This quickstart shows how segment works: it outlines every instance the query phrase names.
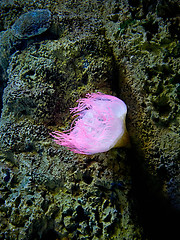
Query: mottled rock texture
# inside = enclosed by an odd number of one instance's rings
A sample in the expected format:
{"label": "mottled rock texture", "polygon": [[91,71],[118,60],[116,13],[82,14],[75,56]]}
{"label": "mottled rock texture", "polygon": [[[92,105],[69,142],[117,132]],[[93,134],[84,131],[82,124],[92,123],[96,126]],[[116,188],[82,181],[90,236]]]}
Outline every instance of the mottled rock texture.
{"label": "mottled rock texture", "polygon": [[[179,163],[179,141],[179,80],[180,74],[179,13],[180,9],[177,0],[162,1],[125,0],[121,1],[45,1],[4,1],[0,1],[0,43],[4,39],[0,47],[0,63],[3,71],[1,88],[3,104],[0,125],[0,239],[94,239],[142,240],[167,239],[174,239],[178,231],[177,227],[180,208]],[[69,107],[74,107],[77,99],[95,90],[120,97],[128,106],[127,127],[131,140],[131,149],[114,149],[108,152],[90,156],[74,154],[64,147],[55,145],[48,132],[68,129],[72,120],[69,114]],[[52,17],[51,26],[46,32],[23,41],[18,42],[12,37],[11,28],[21,15],[37,8],[50,10]],[[9,48],[14,42],[16,48]]]}
{"label": "mottled rock texture", "polygon": [[[28,44],[28,39],[31,38],[30,43],[31,41],[31,45],[34,37],[43,33],[50,27],[51,21],[51,12],[47,9],[37,9],[33,11],[30,11],[21,15],[14,23],[12,27],[4,31],[0,31],[0,82],[2,86],[0,88],[0,109],[2,109],[2,100],[3,90],[6,86],[7,78],[7,70],[9,63],[10,56],[16,51],[24,49]],[[6,6],[5,2],[2,2],[1,5],[5,4]]]}

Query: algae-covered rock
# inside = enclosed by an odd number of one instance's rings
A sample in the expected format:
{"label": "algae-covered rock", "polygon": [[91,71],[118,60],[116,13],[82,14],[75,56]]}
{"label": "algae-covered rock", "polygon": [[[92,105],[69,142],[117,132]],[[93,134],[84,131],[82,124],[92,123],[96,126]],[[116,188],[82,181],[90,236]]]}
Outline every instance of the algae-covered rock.
{"label": "algae-covered rock", "polygon": [[[101,2],[97,1],[46,1],[45,7],[43,2],[38,0],[34,2],[10,1],[9,5],[3,1],[3,17],[0,21],[1,30],[8,30],[0,34],[1,49],[0,58],[8,81],[3,93],[3,107],[0,122],[0,238],[5,239],[110,239],[128,240],[137,239],[175,239],[178,233],[177,220],[180,206],[179,187],[179,65],[179,6],[173,1],[110,1]],[[76,106],[76,100],[89,93],[99,91],[119,97],[127,104],[127,127],[131,141],[131,149],[114,149],[108,152],[90,156],[75,154],[63,147],[55,144],[49,134],[52,131],[69,129],[72,121],[68,108]],[[48,33],[55,37],[39,38],[35,36],[24,45],[14,49],[15,37],[5,26],[16,26],[22,13],[26,12],[25,18],[36,9],[34,4],[40,8],[52,13],[51,27]],[[11,10],[11,5],[22,10],[16,23],[13,23],[5,9]],[[41,32],[41,24],[31,29],[27,36]],[[48,15],[47,22],[49,27],[51,17]]]}
{"label": "algae-covered rock", "polygon": [[[3,97],[3,108],[0,129],[2,153],[2,183],[3,187],[2,202],[2,212],[8,205],[9,221],[4,223],[2,230],[2,237],[6,230],[6,235],[13,239],[19,235],[21,239],[32,238],[44,238],[53,234],[54,238],[84,239],[84,237],[97,239],[109,239],[110,237],[122,239],[128,233],[128,239],[141,235],[139,226],[134,226],[131,208],[131,200],[128,196],[131,188],[130,183],[130,169],[126,162],[126,150],[113,150],[108,153],[88,156],[74,154],[63,147],[57,146],[50,137],[49,133],[54,129],[65,128],[70,124],[69,107],[75,106],[76,100],[87,93],[100,90],[110,94],[117,84],[114,78],[116,67],[111,47],[102,35],[89,34],[73,41],[65,38],[52,41],[45,41],[38,45],[33,44],[23,50],[12,55],[8,70],[8,80]],[[13,225],[16,230],[12,233],[7,224]],[[4,181],[4,177],[11,173],[8,182]],[[11,191],[12,187],[14,191],[7,195],[6,191]],[[10,172],[6,172],[6,167]]]}
{"label": "algae-covered rock", "polygon": [[50,26],[51,20],[51,13],[50,11],[45,9],[41,10],[42,9],[36,9],[38,10],[28,12],[24,14],[21,15],[15,22],[12,27],[0,33],[0,81],[1,85],[0,90],[0,109],[2,109],[2,101],[1,101],[4,88],[5,88],[7,81],[7,73],[6,73],[9,63],[10,56],[15,52],[19,50],[23,49],[27,46],[28,42],[27,39],[31,38],[37,35],[39,35],[46,31]]}
{"label": "algae-covered rock", "polygon": [[69,111],[70,103],[74,104],[80,94],[99,89],[105,89],[106,85],[111,84],[114,72],[113,57],[111,54],[111,50],[108,46],[105,40],[100,37],[98,39],[98,44],[95,42],[93,37],[88,37],[72,43],[69,41],[64,42],[58,41],[44,44],[37,50],[36,45],[31,46],[23,51],[22,53],[17,52],[12,57],[8,71],[9,75],[8,80],[8,85],[4,92],[3,101],[5,105],[2,112],[2,118],[6,117],[11,113],[16,118],[24,116],[28,116],[33,120],[40,122],[54,121],[63,123],[63,113]]}
{"label": "algae-covered rock", "polygon": [[[120,10],[116,12],[116,21],[105,18],[104,22],[107,27],[107,36],[111,40],[116,58],[119,63],[119,70],[123,65],[125,70],[120,70],[121,79],[119,85],[120,93],[129,105],[129,122],[128,127],[132,142],[134,159],[133,164],[134,180],[136,184],[136,191],[139,202],[140,214],[143,220],[144,228],[148,230],[151,239],[157,238],[160,230],[159,236],[172,238],[171,233],[176,233],[177,229],[176,218],[179,214],[179,206],[180,201],[178,188],[179,176],[179,144],[180,140],[179,131],[179,82],[177,81],[179,74],[179,53],[178,55],[179,43],[178,38],[179,34],[178,27],[175,32],[175,27],[174,22],[179,8],[178,6],[173,15],[168,15],[166,20],[157,16],[160,12],[154,13],[154,9],[162,7],[164,12],[163,3],[154,1],[142,1],[142,3],[135,1],[129,1],[130,7],[130,12],[125,12],[122,15]],[[172,1],[168,1],[171,3],[166,11],[172,11],[171,7]],[[129,4],[125,1],[122,5],[126,8]],[[162,224],[156,229],[157,222]],[[113,5],[110,14],[113,14],[114,9]],[[138,164],[140,164],[141,168],[137,168]],[[156,215],[156,221],[153,220]]]}

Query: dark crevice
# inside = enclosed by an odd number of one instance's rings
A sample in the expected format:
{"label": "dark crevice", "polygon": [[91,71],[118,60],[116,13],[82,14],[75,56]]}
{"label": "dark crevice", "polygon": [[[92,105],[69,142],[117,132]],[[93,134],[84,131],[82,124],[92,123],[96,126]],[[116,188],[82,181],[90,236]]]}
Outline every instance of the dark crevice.
{"label": "dark crevice", "polygon": [[[180,219],[180,212],[172,207],[170,203],[162,193],[163,183],[160,178],[150,175],[147,171],[145,166],[143,166],[143,159],[139,155],[135,149],[132,149],[128,159],[132,159],[131,164],[132,162],[132,167],[133,199],[136,199],[134,208],[136,213],[138,217],[138,220],[144,231],[144,237],[150,240],[161,239],[176,239],[178,235],[178,223],[177,219]],[[135,160],[135,156],[138,156]]]}

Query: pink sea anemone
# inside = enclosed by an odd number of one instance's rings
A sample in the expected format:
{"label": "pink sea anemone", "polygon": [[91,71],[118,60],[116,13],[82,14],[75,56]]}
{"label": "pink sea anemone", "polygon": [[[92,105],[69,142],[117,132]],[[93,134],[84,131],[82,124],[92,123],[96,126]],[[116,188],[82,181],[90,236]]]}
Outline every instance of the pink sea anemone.
{"label": "pink sea anemone", "polygon": [[126,128],[125,121],[127,110],[126,104],[121,100],[116,97],[98,92],[99,93],[95,93],[87,94],[85,98],[77,100],[78,106],[74,108],[70,108],[70,112],[75,118],[71,125],[71,128],[67,131],[60,132],[58,131],[52,132],[50,135],[54,137],[57,144],[65,146],[70,150],[76,153],[89,155],[93,154],[107,151],[114,147],[122,147],[128,145],[128,136]]}

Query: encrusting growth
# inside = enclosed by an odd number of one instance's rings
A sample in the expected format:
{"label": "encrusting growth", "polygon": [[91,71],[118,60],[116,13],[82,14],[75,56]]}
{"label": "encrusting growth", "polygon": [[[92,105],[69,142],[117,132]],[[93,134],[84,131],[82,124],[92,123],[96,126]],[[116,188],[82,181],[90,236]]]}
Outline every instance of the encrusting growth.
{"label": "encrusting growth", "polygon": [[75,118],[71,125],[71,128],[67,131],[60,132],[58,131],[52,132],[50,135],[54,137],[54,140],[57,144],[65,146],[70,150],[76,153],[89,155],[102,152],[105,152],[115,147],[124,147],[129,145],[129,139],[127,131],[125,122],[127,110],[126,104],[121,100],[116,97],[99,92],[97,93],[86,94],[86,98],[84,98],[77,100],[78,106],[74,108],[70,108],[70,112]]}

